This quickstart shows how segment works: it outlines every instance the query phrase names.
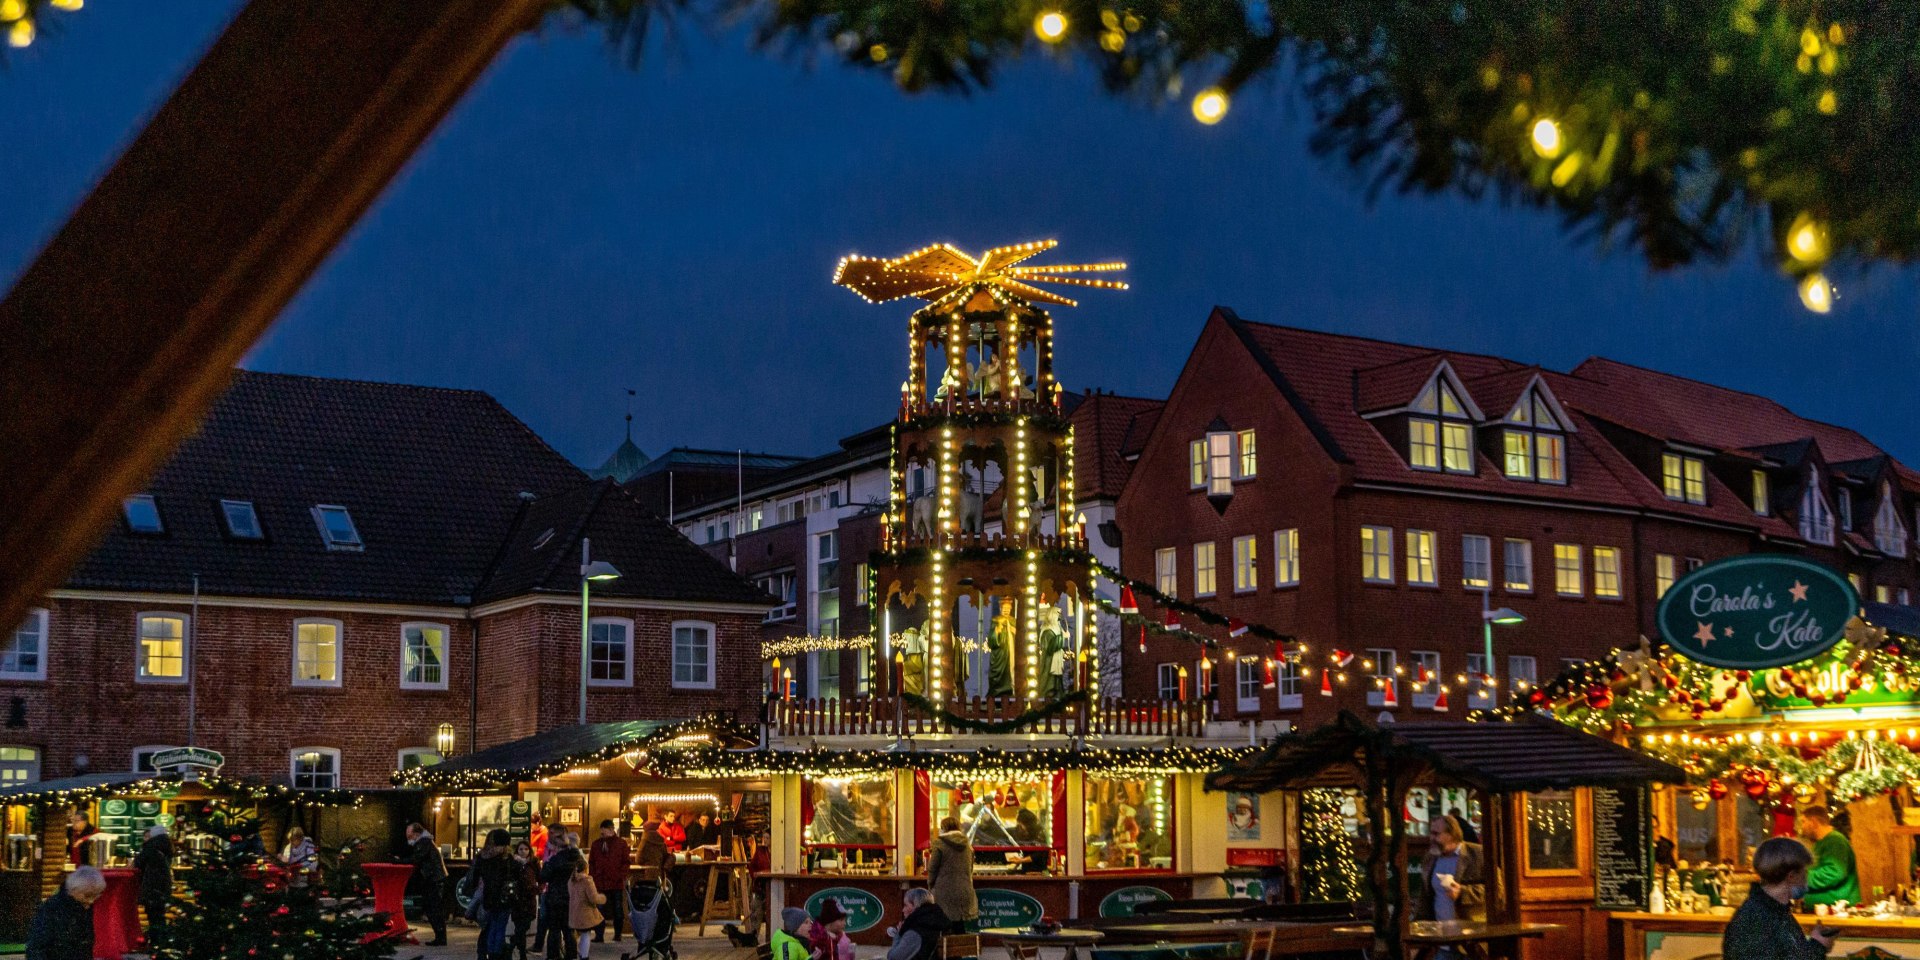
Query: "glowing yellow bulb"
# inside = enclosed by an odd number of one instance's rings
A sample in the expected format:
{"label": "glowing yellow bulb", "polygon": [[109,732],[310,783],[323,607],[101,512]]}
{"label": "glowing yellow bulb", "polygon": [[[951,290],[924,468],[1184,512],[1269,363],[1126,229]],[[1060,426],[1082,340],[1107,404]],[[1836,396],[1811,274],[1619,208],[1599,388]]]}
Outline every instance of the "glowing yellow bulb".
{"label": "glowing yellow bulb", "polygon": [[1057,43],[1064,39],[1068,28],[1068,19],[1062,12],[1049,10],[1041,13],[1034,21],[1034,29],[1037,36],[1046,43]]}
{"label": "glowing yellow bulb", "polygon": [[33,22],[29,19],[21,19],[14,22],[8,33],[8,42],[10,46],[17,48],[24,48],[31,44],[35,38],[35,30]]}
{"label": "glowing yellow bulb", "polygon": [[11,21],[18,20],[26,15],[25,0],[0,0],[0,21]]}
{"label": "glowing yellow bulb", "polygon": [[1558,123],[1551,118],[1543,117],[1535,122],[1530,129],[1530,137],[1533,149],[1542,157],[1551,158],[1558,155],[1562,147],[1562,134]]}
{"label": "glowing yellow bulb", "polygon": [[1829,241],[1826,226],[1807,213],[1801,213],[1790,225],[1787,236],[1788,251],[1793,258],[1804,263],[1820,263],[1828,257]]}
{"label": "glowing yellow bulb", "polygon": [[1216,86],[1202,91],[1194,97],[1191,107],[1194,118],[1203,124],[1214,125],[1224,118],[1229,108],[1229,98],[1225,91]]}
{"label": "glowing yellow bulb", "polygon": [[1832,285],[1822,273],[1814,272],[1802,279],[1798,286],[1799,296],[1804,306],[1813,313],[1823,314],[1830,312],[1835,295]]}
{"label": "glowing yellow bulb", "polygon": [[83,7],[84,0],[50,0],[50,5],[55,8],[67,11],[76,11]]}
{"label": "glowing yellow bulb", "polygon": [[1831,89],[1826,89],[1820,96],[1816,105],[1818,110],[1823,114],[1831,115],[1837,112],[1838,106],[1836,93]]}

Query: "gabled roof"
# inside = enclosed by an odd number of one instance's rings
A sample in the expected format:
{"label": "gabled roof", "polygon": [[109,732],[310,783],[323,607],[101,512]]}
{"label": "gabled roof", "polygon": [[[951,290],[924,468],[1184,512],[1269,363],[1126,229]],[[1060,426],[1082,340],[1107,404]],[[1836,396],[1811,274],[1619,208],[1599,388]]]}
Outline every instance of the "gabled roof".
{"label": "gabled roof", "polygon": [[677,469],[731,470],[738,467],[748,471],[775,471],[784,469],[806,461],[805,457],[758,453],[747,453],[731,450],[716,450],[675,447],[648,462],[635,476],[647,476]]}
{"label": "gabled roof", "polygon": [[686,720],[644,720],[594,723],[556,728],[427,766],[396,772],[392,778],[395,785],[450,790],[496,788],[557,775],[577,765],[596,765],[636,751],[694,746],[742,747],[756,742],[751,731],[730,720],[712,715]]}
{"label": "gabled roof", "polygon": [[[212,595],[459,605],[466,602],[484,576],[522,503],[521,495],[548,496],[584,483],[584,475],[489,395],[474,391],[239,371],[230,389],[149,483],[167,529],[160,535],[137,535],[118,523],[66,581],[71,588],[186,594],[198,574],[201,592]],[[360,550],[328,550],[311,512],[319,503],[346,507],[365,546]],[[251,501],[266,534],[262,541],[229,538],[218,504],[222,498]]]}
{"label": "gabled roof", "polygon": [[1083,502],[1100,499],[1117,499],[1133,466],[1123,455],[1126,443],[1142,416],[1157,417],[1165,401],[1093,392],[1084,396],[1073,410],[1070,419],[1075,432],[1074,494],[1076,501]]}
{"label": "gabled roof", "polygon": [[630,433],[609,457],[598,467],[588,473],[592,479],[609,478],[622,483],[633,478],[637,474],[648,464],[650,458],[633,442]]}
{"label": "gabled roof", "polygon": [[598,597],[670,601],[774,605],[773,599],[637,503],[628,492],[608,477],[524,505],[489,575],[475,595],[479,603],[538,593],[578,594],[580,587],[580,538],[591,538],[592,559],[611,562],[623,574],[619,579],[597,582],[592,591]]}

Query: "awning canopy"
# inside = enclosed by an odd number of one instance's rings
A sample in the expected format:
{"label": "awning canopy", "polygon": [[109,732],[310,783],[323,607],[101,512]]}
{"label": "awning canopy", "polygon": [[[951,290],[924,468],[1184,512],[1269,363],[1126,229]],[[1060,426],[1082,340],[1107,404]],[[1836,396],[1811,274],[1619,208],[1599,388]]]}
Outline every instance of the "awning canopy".
{"label": "awning canopy", "polygon": [[465,791],[502,788],[515,783],[545,779],[579,766],[599,764],[625,754],[662,747],[744,747],[758,742],[753,732],[726,717],[705,716],[687,720],[636,720],[561,727],[426,766],[396,772],[392,779],[396,785],[446,791]]}
{"label": "awning canopy", "polygon": [[[179,774],[147,771],[121,771],[86,774],[53,780],[19,784],[0,789],[0,805],[76,804],[115,794],[152,793],[188,784]],[[211,793],[252,801],[278,799],[301,805],[332,806],[358,805],[361,799],[355,792],[346,790],[304,790],[285,785],[249,779],[205,775],[194,783]]]}
{"label": "awning canopy", "polygon": [[1207,777],[1208,789],[1259,792],[1276,789],[1360,785],[1367,754],[1390,764],[1420,763],[1440,777],[1498,795],[1585,786],[1628,786],[1686,781],[1684,770],[1537,714],[1525,713],[1512,719],[1481,722],[1429,722],[1376,725],[1343,711],[1334,723],[1307,732],[1280,737],[1257,754]]}
{"label": "awning canopy", "polygon": [[1891,633],[1906,637],[1920,639],[1920,608],[1874,602],[1863,602],[1862,607],[1863,617],[1866,621]]}

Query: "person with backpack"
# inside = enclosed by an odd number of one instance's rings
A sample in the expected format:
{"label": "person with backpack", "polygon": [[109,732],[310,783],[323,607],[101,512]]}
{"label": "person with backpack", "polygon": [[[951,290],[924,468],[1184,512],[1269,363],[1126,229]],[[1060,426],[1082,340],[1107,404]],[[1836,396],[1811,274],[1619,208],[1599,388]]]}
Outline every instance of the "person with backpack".
{"label": "person with backpack", "polygon": [[485,846],[475,858],[462,883],[462,893],[470,898],[469,918],[479,923],[481,928],[478,944],[478,960],[507,960],[506,930],[517,895],[521,872],[509,853],[510,838],[507,830],[496,828],[487,833]]}

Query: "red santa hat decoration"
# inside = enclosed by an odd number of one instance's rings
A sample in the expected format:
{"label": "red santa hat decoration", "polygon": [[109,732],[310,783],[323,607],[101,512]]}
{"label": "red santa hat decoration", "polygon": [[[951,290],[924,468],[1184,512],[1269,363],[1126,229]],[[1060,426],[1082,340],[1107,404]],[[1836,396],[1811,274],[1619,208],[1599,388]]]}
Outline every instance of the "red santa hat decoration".
{"label": "red santa hat decoration", "polygon": [[1123,614],[1135,615],[1139,614],[1139,607],[1132,587],[1128,584],[1121,584],[1119,603],[1119,612]]}

